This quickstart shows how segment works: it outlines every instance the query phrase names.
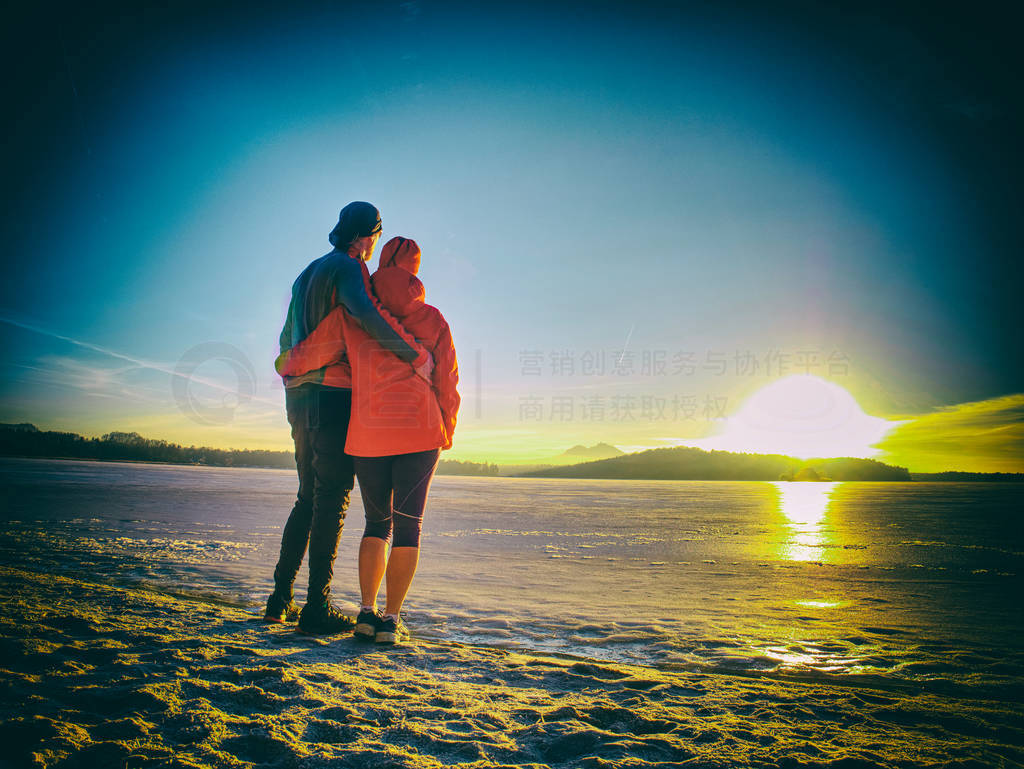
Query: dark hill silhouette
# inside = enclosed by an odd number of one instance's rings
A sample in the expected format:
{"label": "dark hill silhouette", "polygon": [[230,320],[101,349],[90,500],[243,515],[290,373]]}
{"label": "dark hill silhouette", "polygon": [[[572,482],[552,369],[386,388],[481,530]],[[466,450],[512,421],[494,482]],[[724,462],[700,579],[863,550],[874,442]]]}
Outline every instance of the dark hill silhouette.
{"label": "dark hill silhouette", "polygon": [[[540,470],[523,474],[530,477],[597,478],[689,480],[778,480],[783,476],[795,477],[805,468],[811,468],[815,474],[837,481],[871,480],[876,481],[911,481],[907,468],[888,465],[873,460],[847,457],[838,458],[803,460],[783,455],[710,451],[689,447],[676,447],[643,451],[614,458]],[[802,477],[811,477],[809,472]]]}

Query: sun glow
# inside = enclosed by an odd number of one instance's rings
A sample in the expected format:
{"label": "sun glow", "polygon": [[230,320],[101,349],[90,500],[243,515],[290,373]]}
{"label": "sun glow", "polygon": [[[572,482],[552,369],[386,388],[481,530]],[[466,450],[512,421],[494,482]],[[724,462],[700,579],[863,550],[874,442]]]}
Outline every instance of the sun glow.
{"label": "sun glow", "polygon": [[752,395],[734,415],[725,419],[723,431],[715,436],[686,442],[701,449],[782,454],[800,458],[855,457],[870,458],[882,452],[874,447],[891,429],[901,423],[865,414],[851,394],[839,385],[816,376],[801,374],[785,377],[764,387]]}

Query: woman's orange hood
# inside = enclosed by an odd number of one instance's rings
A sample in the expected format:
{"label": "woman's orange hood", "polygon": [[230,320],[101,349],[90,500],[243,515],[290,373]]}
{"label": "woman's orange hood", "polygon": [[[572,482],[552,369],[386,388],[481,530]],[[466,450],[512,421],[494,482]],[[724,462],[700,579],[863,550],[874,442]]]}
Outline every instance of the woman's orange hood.
{"label": "woman's orange hood", "polygon": [[422,283],[415,275],[420,265],[421,252],[414,240],[396,236],[387,242],[381,252],[380,265],[371,278],[376,295],[390,312],[399,317],[407,315],[425,302],[425,289]]}
{"label": "woman's orange hood", "polygon": [[378,269],[393,267],[401,267],[414,275],[418,274],[421,258],[421,250],[414,240],[397,236],[388,241],[382,248]]}

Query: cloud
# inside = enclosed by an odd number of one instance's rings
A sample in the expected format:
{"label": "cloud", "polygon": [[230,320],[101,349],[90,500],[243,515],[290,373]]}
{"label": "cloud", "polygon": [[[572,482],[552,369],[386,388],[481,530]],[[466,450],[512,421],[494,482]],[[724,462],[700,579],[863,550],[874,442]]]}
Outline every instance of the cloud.
{"label": "cloud", "polygon": [[945,470],[959,470],[981,472],[1024,472],[1024,392],[984,400],[941,407],[932,413],[899,417],[907,420],[886,436],[877,446],[886,453],[879,460],[908,467],[913,472],[935,472]]}
{"label": "cloud", "polygon": [[166,397],[157,397],[163,394],[152,387],[127,381],[133,372],[146,371],[142,367],[135,365],[118,366],[100,365],[93,365],[83,360],[68,356],[58,355],[42,355],[37,360],[39,366],[33,367],[38,373],[34,376],[33,383],[53,385],[70,388],[84,395],[100,397],[112,397],[157,403],[166,401]]}

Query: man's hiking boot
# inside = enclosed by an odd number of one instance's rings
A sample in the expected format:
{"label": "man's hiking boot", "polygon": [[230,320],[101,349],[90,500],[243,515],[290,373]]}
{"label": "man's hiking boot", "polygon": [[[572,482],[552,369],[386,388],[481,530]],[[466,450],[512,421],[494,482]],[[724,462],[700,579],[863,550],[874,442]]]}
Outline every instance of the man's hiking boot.
{"label": "man's hiking boot", "polygon": [[298,629],[305,633],[317,635],[337,634],[352,630],[353,624],[352,618],[341,612],[329,602],[307,603],[301,612],[298,622]]}
{"label": "man's hiking boot", "polygon": [[296,621],[299,617],[300,613],[300,608],[296,602],[291,597],[282,598],[275,590],[268,599],[264,617],[265,621],[283,624]]}
{"label": "man's hiking boot", "polygon": [[396,619],[394,616],[384,616],[379,620],[374,639],[376,643],[383,644],[395,644],[407,639],[409,635],[407,627],[400,617]]}
{"label": "man's hiking boot", "polygon": [[354,630],[354,636],[359,639],[371,641],[374,641],[381,618],[379,612],[368,610],[364,608],[360,612],[356,620],[356,624]]}

